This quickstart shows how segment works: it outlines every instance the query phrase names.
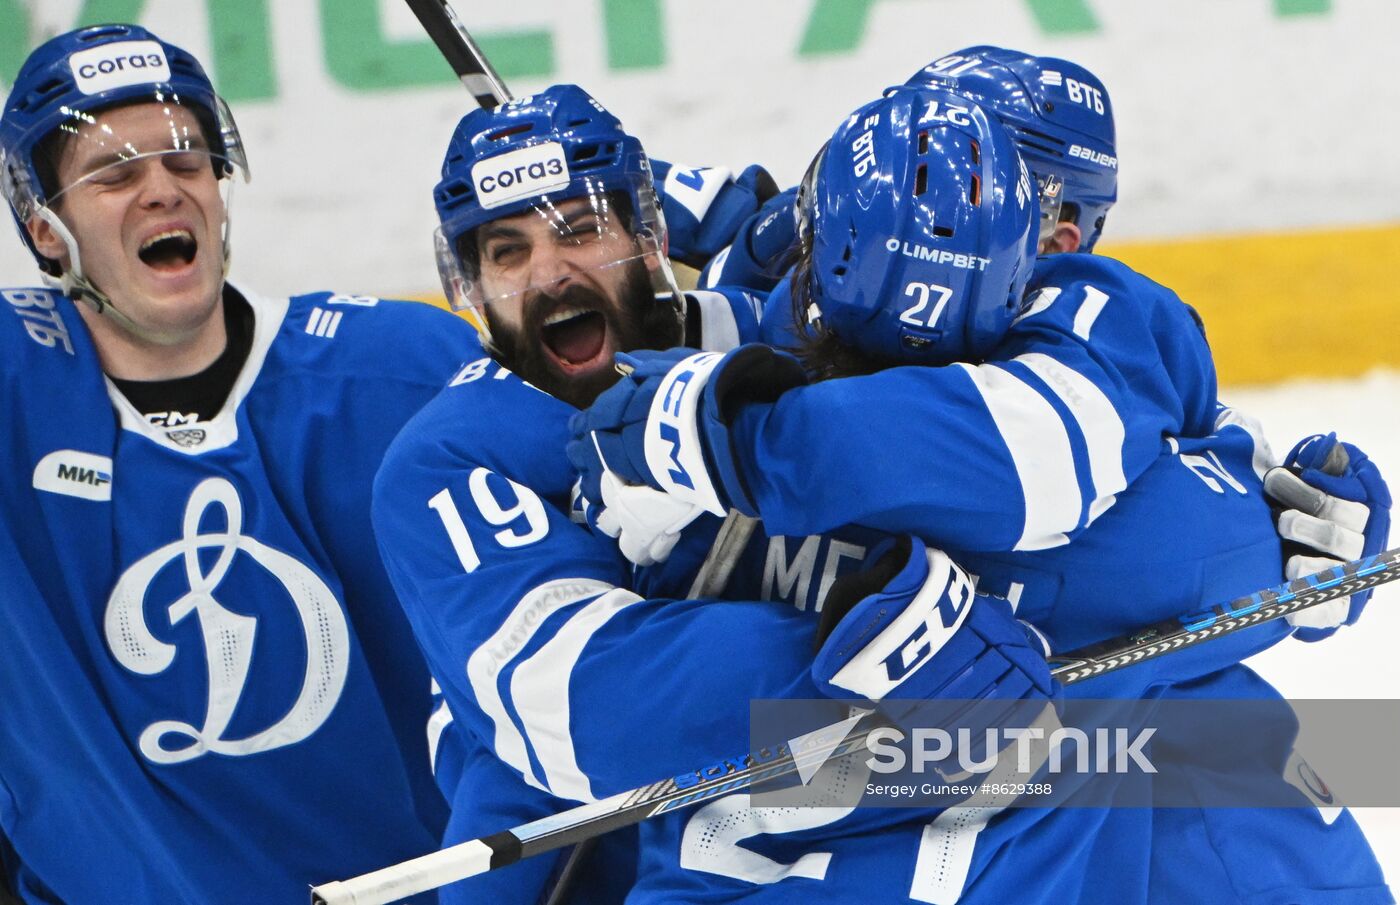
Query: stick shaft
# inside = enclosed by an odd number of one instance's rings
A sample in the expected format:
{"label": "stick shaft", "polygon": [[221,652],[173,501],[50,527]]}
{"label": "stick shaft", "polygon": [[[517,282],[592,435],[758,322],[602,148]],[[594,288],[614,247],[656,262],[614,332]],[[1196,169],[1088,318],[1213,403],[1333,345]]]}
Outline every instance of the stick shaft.
{"label": "stick shaft", "polygon": [[434,43],[467,89],[484,109],[491,109],[512,99],[510,91],[446,0],[405,0]]}
{"label": "stick shaft", "polygon": [[[722,762],[529,823],[491,837],[468,842],[349,880],[312,889],[315,905],[380,905],[515,862],[521,858],[563,847],[654,816],[748,788],[757,782],[795,772],[811,751],[792,752],[785,744]],[[1051,674],[1066,686],[1244,629],[1400,578],[1400,547],[1209,608],[1149,625],[1135,632],[1051,658]],[[858,750],[871,730],[850,734],[822,760],[839,757]]]}

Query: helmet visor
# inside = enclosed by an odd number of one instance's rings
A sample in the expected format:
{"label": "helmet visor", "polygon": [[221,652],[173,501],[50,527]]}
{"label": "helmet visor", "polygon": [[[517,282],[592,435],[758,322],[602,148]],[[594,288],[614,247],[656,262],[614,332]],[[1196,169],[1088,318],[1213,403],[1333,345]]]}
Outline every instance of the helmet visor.
{"label": "helmet visor", "polygon": [[543,197],[523,210],[486,223],[462,235],[454,245],[439,228],[436,239],[439,269],[446,295],[454,308],[473,310],[486,321],[489,310],[522,305],[535,295],[557,295],[563,287],[579,282],[601,289],[623,285],[625,275],[644,274],[653,293],[675,293],[674,282],[664,255],[658,225],[646,212],[633,212],[627,191],[607,191],[600,185],[590,184],[583,193],[564,198]]}
{"label": "helmet visor", "polygon": [[149,166],[159,166],[174,178],[195,178],[211,172],[217,180],[240,172],[246,182],[250,175],[237,128],[224,102],[215,97],[212,111],[203,103],[183,103],[179,97],[153,86],[151,98],[131,100],[97,112],[66,110],[67,118],[37,145],[31,166],[14,166],[20,161],[7,162],[6,170],[13,175],[3,183],[8,200],[23,222],[41,207],[52,207],[67,193],[81,186],[117,187],[132,183]]}

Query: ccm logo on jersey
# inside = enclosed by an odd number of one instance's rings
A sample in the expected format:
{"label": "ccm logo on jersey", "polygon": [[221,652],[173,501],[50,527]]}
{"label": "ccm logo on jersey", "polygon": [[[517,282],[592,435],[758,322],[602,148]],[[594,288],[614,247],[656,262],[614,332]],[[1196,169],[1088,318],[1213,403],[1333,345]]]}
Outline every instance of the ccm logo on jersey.
{"label": "ccm logo on jersey", "polygon": [[111,500],[112,460],[108,457],[67,449],[52,452],[44,456],[35,467],[33,475],[33,486],[37,490],[96,501],[107,501]]}
{"label": "ccm logo on jersey", "polygon": [[568,165],[561,145],[556,142],[548,142],[523,148],[481,161],[473,166],[471,175],[481,206],[487,209],[495,208],[519,199],[543,194],[566,187],[570,181]]}
{"label": "ccm logo on jersey", "polygon": [[167,82],[171,77],[168,61],[160,44],[154,41],[131,41],[113,43],[75,53],[68,59],[76,86],[82,93],[90,95],[114,88],[144,83]]}

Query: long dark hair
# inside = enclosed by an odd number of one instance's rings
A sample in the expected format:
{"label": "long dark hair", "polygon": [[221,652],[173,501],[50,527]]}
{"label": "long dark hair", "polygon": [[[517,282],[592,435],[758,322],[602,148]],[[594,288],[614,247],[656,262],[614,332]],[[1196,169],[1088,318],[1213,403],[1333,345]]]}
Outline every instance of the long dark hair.
{"label": "long dark hair", "polygon": [[812,258],[809,236],[804,238],[790,275],[791,313],[798,345],[788,350],[797,356],[814,381],[871,374],[890,367],[893,363],[870,356],[844,341],[820,319],[812,320],[813,289]]}

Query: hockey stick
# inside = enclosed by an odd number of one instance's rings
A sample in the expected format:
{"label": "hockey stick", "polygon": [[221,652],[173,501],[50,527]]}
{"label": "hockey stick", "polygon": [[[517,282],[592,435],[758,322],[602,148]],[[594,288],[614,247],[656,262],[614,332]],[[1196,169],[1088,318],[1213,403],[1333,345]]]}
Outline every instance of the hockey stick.
{"label": "hockey stick", "polygon": [[482,108],[489,110],[512,99],[512,95],[468,31],[462,25],[447,0],[405,0],[419,22],[467,89]]}
{"label": "hockey stick", "polygon": [[[848,735],[832,752],[818,741],[809,749],[793,751],[785,745],[744,755],[491,835],[345,881],[329,883],[312,889],[313,905],[380,905],[492,870],[652,817],[747,788],[760,781],[789,774],[811,761],[838,757],[858,750],[869,732]],[[1051,674],[1065,686],[1269,621],[1400,578],[1400,547],[1180,617],[1159,622],[1128,634],[1050,658]]]}

